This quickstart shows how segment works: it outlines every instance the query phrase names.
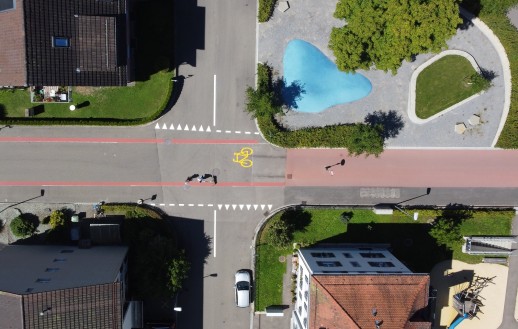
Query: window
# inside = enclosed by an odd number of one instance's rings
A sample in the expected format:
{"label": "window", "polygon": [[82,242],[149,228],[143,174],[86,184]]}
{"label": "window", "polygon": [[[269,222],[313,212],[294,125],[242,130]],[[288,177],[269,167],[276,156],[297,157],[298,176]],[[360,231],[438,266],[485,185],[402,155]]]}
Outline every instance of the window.
{"label": "window", "polygon": [[70,45],[69,39],[64,37],[52,37],[52,46],[58,48],[68,48]]}
{"label": "window", "polygon": [[385,256],[381,253],[360,253],[361,257],[366,258],[385,258]]}
{"label": "window", "polygon": [[306,303],[304,303],[304,308],[307,312],[307,308],[308,308]]}
{"label": "window", "polygon": [[338,267],[343,265],[340,262],[336,261],[317,261],[317,265],[321,267]]}
{"label": "window", "polygon": [[301,314],[302,314],[302,306],[299,306],[298,309],[298,313]]}
{"label": "window", "polygon": [[305,282],[309,284],[309,279],[307,275],[305,277]]}
{"label": "window", "polygon": [[48,268],[47,267],[46,272],[55,272],[59,271],[59,268]]}
{"label": "window", "polygon": [[302,295],[301,291],[299,291],[299,295],[300,299],[302,299]]}
{"label": "window", "polygon": [[372,267],[395,267],[395,265],[393,263],[389,262],[368,262],[368,264]]}
{"label": "window", "polygon": [[347,258],[352,258],[352,255],[349,253],[343,253],[344,257]]}
{"label": "window", "polygon": [[360,264],[358,262],[354,261],[353,261],[351,262],[350,262],[353,267],[360,267]]}
{"label": "window", "polygon": [[315,253],[311,253],[312,256],[316,258],[332,258],[336,256],[332,253],[326,252],[319,252],[321,253],[316,252]]}
{"label": "window", "polygon": [[35,281],[38,283],[48,283],[52,280],[49,278],[39,278]]}
{"label": "window", "polygon": [[303,321],[303,324],[306,329],[307,327],[307,317],[305,317]]}
{"label": "window", "polygon": [[66,262],[66,258],[57,258],[52,261],[54,262]]}
{"label": "window", "polygon": [[305,291],[304,295],[306,302],[308,300],[309,292],[307,291]]}
{"label": "window", "polygon": [[16,8],[15,7],[15,0],[0,0],[0,12],[12,9]]}

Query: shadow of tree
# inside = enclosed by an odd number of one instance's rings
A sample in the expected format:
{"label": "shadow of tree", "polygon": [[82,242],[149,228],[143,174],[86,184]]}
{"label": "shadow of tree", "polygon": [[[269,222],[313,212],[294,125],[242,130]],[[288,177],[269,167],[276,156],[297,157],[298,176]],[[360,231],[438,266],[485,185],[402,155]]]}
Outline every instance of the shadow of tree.
{"label": "shadow of tree", "polygon": [[299,81],[295,81],[288,85],[286,84],[286,80],[283,78],[277,78],[273,83],[274,95],[275,93],[274,101],[274,105],[279,106],[285,106],[290,109],[294,109],[298,108],[297,101],[301,100],[302,94],[307,93],[303,85]]}
{"label": "shadow of tree", "polygon": [[311,222],[311,214],[303,209],[302,207],[298,206],[297,207],[291,208],[285,211],[281,216],[281,220],[285,221],[289,229],[290,233],[291,238],[295,231],[305,232],[307,227]]}
{"label": "shadow of tree", "polygon": [[490,82],[495,79],[498,75],[492,70],[488,70],[481,67],[480,69],[481,73],[481,74],[484,78]]}
{"label": "shadow of tree", "polygon": [[7,114],[7,112],[5,106],[2,104],[0,104],[0,119],[5,119]]}
{"label": "shadow of tree", "polygon": [[404,123],[401,116],[394,110],[387,111],[389,112],[376,111],[367,115],[364,120],[365,123],[373,127],[377,127],[381,126],[382,130],[381,132],[381,136],[385,141],[389,138],[394,138],[397,136],[404,126]]}

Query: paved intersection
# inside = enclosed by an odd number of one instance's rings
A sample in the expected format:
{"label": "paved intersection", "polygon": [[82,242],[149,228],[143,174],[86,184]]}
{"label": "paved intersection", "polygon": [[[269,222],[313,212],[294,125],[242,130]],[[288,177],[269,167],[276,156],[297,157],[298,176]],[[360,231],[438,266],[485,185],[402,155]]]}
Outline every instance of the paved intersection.
{"label": "paved intersection", "polygon": [[[254,230],[262,218],[285,204],[355,204],[372,205],[380,203],[445,204],[452,202],[468,204],[514,205],[518,199],[518,185],[516,175],[517,153],[512,151],[482,152],[479,158],[462,157],[463,153],[417,152],[402,158],[406,151],[389,150],[379,158],[348,158],[345,150],[314,150],[308,153],[283,150],[265,143],[257,133],[256,124],[243,112],[245,87],[254,84],[255,60],[255,1],[247,0],[236,5],[233,1],[176,1],[176,30],[185,36],[177,37],[178,74],[185,77],[176,85],[182,91],[175,105],[163,118],[147,126],[130,128],[50,127],[17,127],[0,131],[0,152],[4,155],[0,161],[0,191],[6,204],[38,196],[41,187],[47,192],[37,202],[127,202],[158,195],[154,203],[176,217],[183,242],[196,260],[185,292],[180,295],[179,302],[184,310],[179,316],[179,328],[244,328],[250,326],[249,310],[237,310],[233,304],[232,281],[234,270],[251,267],[250,251]],[[253,147],[252,168],[244,168],[232,161],[235,153],[245,146]],[[217,173],[218,184],[192,182],[186,187],[184,183],[186,177],[196,173]],[[346,166],[334,168],[332,177],[323,167],[337,162],[346,158]],[[457,165],[456,175],[449,174],[451,164]],[[427,187],[433,187],[429,196],[422,196]],[[199,246],[209,242],[208,253]]]}

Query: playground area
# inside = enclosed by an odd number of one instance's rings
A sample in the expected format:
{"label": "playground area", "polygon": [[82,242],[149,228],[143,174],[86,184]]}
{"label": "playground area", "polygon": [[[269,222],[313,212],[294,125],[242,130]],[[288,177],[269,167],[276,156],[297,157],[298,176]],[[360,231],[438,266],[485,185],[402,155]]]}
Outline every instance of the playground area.
{"label": "playground area", "polygon": [[[431,273],[431,286],[437,289],[436,318],[434,328],[439,329],[449,328],[462,329],[495,329],[499,327],[502,320],[508,275],[508,267],[502,265],[482,263],[478,264],[469,264],[453,260],[439,263],[433,269]],[[459,308],[459,301],[454,302],[454,295],[465,297],[469,296],[469,300],[464,303],[471,310],[465,309],[466,318],[460,321],[461,316],[455,307]]]}

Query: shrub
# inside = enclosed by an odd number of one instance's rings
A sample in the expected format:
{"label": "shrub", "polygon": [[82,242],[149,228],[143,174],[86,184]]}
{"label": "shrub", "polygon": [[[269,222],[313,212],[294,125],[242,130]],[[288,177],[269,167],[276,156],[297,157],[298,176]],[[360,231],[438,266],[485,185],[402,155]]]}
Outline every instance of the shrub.
{"label": "shrub", "polygon": [[477,73],[474,73],[474,74],[470,76],[468,80],[469,80],[470,84],[477,90],[487,90],[491,86],[491,82],[481,74]]}
{"label": "shrub", "polygon": [[271,245],[279,249],[287,247],[291,243],[292,237],[292,231],[287,221],[283,218],[275,218],[268,227],[265,238],[266,242]]}
{"label": "shrub", "polygon": [[21,215],[12,220],[10,224],[10,228],[13,234],[17,237],[25,237],[33,235],[35,233],[37,226],[33,220],[25,216]]}
{"label": "shrub", "polygon": [[58,227],[64,226],[66,222],[64,221],[66,220],[65,215],[62,210],[54,210],[51,214],[50,216],[49,223],[52,229],[56,229]]}
{"label": "shrub", "polygon": [[171,293],[175,293],[179,291],[182,287],[183,281],[188,278],[188,273],[190,269],[190,263],[187,259],[185,255],[185,250],[180,251],[178,256],[174,258],[169,262],[168,267],[167,273],[168,279],[168,288]]}
{"label": "shrub", "polygon": [[277,0],[259,0],[258,7],[258,21],[261,22],[266,22],[270,19],[273,14],[273,11],[275,7]]}

